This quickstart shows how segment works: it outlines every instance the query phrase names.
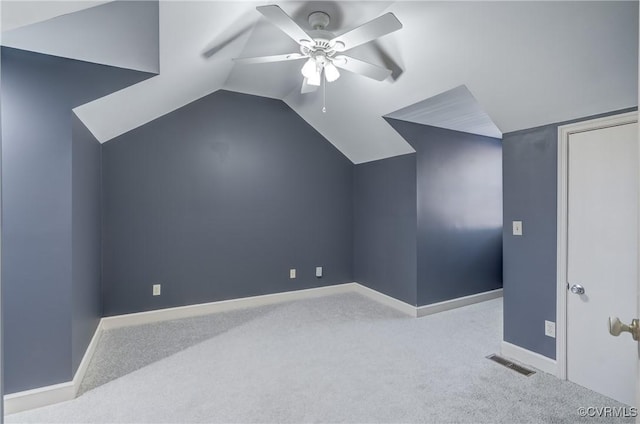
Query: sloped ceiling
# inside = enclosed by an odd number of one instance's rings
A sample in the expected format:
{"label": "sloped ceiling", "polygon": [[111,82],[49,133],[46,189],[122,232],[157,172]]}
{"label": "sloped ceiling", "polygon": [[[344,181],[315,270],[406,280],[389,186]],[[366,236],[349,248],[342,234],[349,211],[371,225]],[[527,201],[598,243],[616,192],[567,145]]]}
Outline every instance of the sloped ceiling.
{"label": "sloped ceiling", "polygon": [[[502,133],[624,108],[637,105],[638,59],[638,3],[621,1],[515,2],[282,2],[277,3],[304,28],[309,27],[306,18],[311,11],[322,10],[332,15],[332,29],[337,35],[390,10],[403,24],[403,29],[349,52],[352,56],[394,68],[394,74],[386,81],[378,82],[343,71],[340,79],[326,86],[326,91],[303,95],[299,94],[301,61],[253,65],[234,64],[232,58],[295,52],[297,45],[255,11],[258,2],[187,2],[161,1],[159,5],[160,75],[78,108],[75,112],[101,142],[108,140],[219,89],[229,89],[283,100],[356,164],[413,151],[411,147],[382,117],[462,85],[466,86],[484,112]],[[3,17],[26,10],[5,1],[2,5]],[[67,16],[82,19],[81,12]],[[36,29],[41,23],[22,28]],[[90,43],[84,48],[96,50]]]}
{"label": "sloped ceiling", "polygon": [[153,73],[159,73],[158,48],[159,44],[158,15],[158,3],[154,1],[133,1],[129,2],[113,2],[54,17],[37,24],[2,32],[2,45],[62,57],[75,59]]}
{"label": "sloped ceiling", "polygon": [[59,16],[72,13],[106,3],[109,1],[88,1],[82,0],[80,1],[5,1],[1,8],[2,10],[2,16],[0,22],[3,33],[4,32],[35,23],[40,22]]}
{"label": "sloped ceiling", "polygon": [[496,138],[501,138],[502,134],[495,124],[473,96],[466,86],[462,85],[386,115],[386,117],[409,122],[459,131]]}

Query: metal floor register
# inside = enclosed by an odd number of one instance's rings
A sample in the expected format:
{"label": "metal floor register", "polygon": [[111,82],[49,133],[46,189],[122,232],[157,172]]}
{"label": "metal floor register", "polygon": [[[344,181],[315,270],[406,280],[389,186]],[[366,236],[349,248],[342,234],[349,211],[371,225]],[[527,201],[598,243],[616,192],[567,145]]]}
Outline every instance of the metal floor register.
{"label": "metal floor register", "polygon": [[519,373],[527,377],[536,373],[533,371],[524,367],[514,363],[502,357],[495,354],[487,356],[487,358],[502,365]]}

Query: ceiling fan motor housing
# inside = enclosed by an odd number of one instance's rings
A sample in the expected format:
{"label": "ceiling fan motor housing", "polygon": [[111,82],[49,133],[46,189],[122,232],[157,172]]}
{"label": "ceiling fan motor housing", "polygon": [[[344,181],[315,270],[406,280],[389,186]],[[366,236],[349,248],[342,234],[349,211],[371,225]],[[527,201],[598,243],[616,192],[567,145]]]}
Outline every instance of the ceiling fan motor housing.
{"label": "ceiling fan motor housing", "polygon": [[308,18],[309,23],[313,30],[308,33],[312,37],[312,41],[306,44],[310,51],[324,50],[328,56],[335,54],[335,51],[331,52],[339,44],[339,48],[344,47],[343,43],[339,41],[332,43],[329,42],[335,38],[335,34],[326,30],[326,28],[330,22],[330,16],[324,12],[317,11],[310,14]]}
{"label": "ceiling fan motor housing", "polygon": [[310,57],[316,60],[321,65],[330,60],[338,52],[336,52],[334,43],[329,43],[335,36],[330,32],[322,30],[315,30],[308,33],[312,37],[312,41],[308,43],[302,44],[300,49],[302,54]]}

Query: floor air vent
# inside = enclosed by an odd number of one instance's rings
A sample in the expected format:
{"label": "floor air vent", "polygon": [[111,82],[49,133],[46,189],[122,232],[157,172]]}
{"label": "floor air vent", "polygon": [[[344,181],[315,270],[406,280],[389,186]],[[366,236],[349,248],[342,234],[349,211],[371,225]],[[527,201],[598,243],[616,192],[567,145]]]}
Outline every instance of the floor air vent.
{"label": "floor air vent", "polygon": [[512,362],[506,359],[495,354],[487,356],[487,358],[502,365],[519,373],[527,377],[534,374],[536,372],[526,368]]}

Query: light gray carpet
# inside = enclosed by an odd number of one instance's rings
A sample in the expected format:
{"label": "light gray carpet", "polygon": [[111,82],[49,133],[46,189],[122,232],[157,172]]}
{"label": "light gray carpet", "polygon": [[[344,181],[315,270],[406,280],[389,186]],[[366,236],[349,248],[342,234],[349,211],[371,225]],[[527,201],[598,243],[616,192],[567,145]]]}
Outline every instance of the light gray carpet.
{"label": "light gray carpet", "polygon": [[72,401],[9,416],[6,423],[139,423],[194,422],[277,423],[329,422],[372,423],[508,423],[531,422],[566,423],[626,422],[615,418],[579,418],[578,407],[623,407],[619,403],[571,383],[540,372],[530,377],[525,377],[485,358],[489,354],[499,352],[501,338],[502,300],[498,299],[418,319],[408,317],[356,294],[344,294],[315,299],[105,332],[82,385],[83,395]]}
{"label": "light gray carpet", "polygon": [[266,306],[256,308],[209,315],[187,319],[176,320],[107,331],[103,332],[99,343],[79,390],[80,394],[155,362],[179,352],[202,341],[213,338],[262,316],[273,310],[277,306]]}

